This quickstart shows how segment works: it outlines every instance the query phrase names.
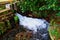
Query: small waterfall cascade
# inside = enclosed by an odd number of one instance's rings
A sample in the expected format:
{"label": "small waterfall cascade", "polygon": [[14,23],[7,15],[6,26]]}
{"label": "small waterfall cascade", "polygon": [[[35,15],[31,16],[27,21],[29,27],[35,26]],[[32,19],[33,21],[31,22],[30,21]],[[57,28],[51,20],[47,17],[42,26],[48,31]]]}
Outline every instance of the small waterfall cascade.
{"label": "small waterfall cascade", "polygon": [[[49,24],[46,20],[42,19],[33,18],[24,16],[20,15],[22,14],[17,13],[14,15],[18,16],[19,20],[19,24],[22,25],[23,25],[23,27],[27,29],[32,30],[34,34],[36,33],[38,34],[35,34],[39,36],[40,34],[40,38],[42,36],[44,40],[45,37],[45,40],[47,40],[47,35],[48,35],[47,31],[48,31]],[[39,37],[38,38],[39,40]]]}
{"label": "small waterfall cascade", "polygon": [[37,32],[37,29],[48,29],[49,24],[46,20],[42,19],[32,18],[24,16],[23,16],[20,14],[17,13],[14,15],[18,16],[20,22],[19,23],[19,24],[24,26],[24,28],[26,28],[30,30],[34,30],[32,31]]}

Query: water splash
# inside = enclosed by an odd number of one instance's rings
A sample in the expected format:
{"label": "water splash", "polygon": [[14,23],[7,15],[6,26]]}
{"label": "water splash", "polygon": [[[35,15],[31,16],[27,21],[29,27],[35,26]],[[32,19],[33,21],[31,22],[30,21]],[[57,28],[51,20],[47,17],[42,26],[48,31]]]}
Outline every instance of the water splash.
{"label": "water splash", "polygon": [[14,15],[18,16],[20,22],[18,23],[21,25],[23,25],[23,27],[33,31],[35,34],[37,31],[38,28],[39,30],[42,29],[46,29],[47,31],[49,24],[46,20],[42,19],[32,18],[24,16],[23,16],[20,14],[17,13]]}

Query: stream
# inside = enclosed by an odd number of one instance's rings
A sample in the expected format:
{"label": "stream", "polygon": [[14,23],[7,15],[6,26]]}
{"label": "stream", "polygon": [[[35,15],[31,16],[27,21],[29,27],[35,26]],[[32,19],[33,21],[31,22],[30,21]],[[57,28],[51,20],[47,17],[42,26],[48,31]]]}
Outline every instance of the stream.
{"label": "stream", "polygon": [[[19,20],[19,27],[14,29],[9,32],[4,36],[0,39],[1,40],[15,40],[15,38],[16,34],[20,33],[22,29],[23,28],[27,29],[27,32],[32,32],[33,35],[32,36],[29,40],[51,40],[48,30],[49,24],[46,20],[42,19],[34,18],[23,16],[21,14],[17,13],[14,15],[18,16]],[[23,30],[24,32],[24,29]]]}
{"label": "stream", "polygon": [[30,40],[49,40],[49,35],[48,30],[49,24],[46,20],[42,19],[33,18],[24,16],[20,15],[22,14],[17,13],[14,15],[18,16],[19,20],[19,25],[21,25],[25,28],[29,30],[26,31],[32,31],[33,35],[33,39]]}

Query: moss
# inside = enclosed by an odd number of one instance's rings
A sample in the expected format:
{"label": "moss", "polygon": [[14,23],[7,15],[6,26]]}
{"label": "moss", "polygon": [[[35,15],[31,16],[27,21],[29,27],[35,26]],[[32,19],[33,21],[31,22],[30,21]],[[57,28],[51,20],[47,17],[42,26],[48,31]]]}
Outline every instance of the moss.
{"label": "moss", "polygon": [[14,18],[15,22],[18,22],[18,17],[16,15]]}

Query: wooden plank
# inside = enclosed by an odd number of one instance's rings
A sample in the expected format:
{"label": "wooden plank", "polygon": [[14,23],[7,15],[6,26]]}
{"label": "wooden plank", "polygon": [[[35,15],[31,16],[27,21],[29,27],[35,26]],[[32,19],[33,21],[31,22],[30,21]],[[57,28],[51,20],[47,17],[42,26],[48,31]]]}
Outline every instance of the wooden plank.
{"label": "wooden plank", "polygon": [[4,2],[0,2],[0,4],[5,4],[10,2],[7,1],[2,1]]}
{"label": "wooden plank", "polygon": [[2,15],[0,17],[1,20],[0,21],[6,20],[10,20],[12,16],[13,18],[14,14],[12,12],[8,12],[10,13]]}
{"label": "wooden plank", "polygon": [[15,0],[0,0],[0,4],[4,4],[13,2]]}
{"label": "wooden plank", "polygon": [[17,1],[12,4],[14,4],[20,2],[18,1]]}
{"label": "wooden plank", "polygon": [[5,10],[0,10],[0,13],[11,10],[9,9],[3,9]]}

